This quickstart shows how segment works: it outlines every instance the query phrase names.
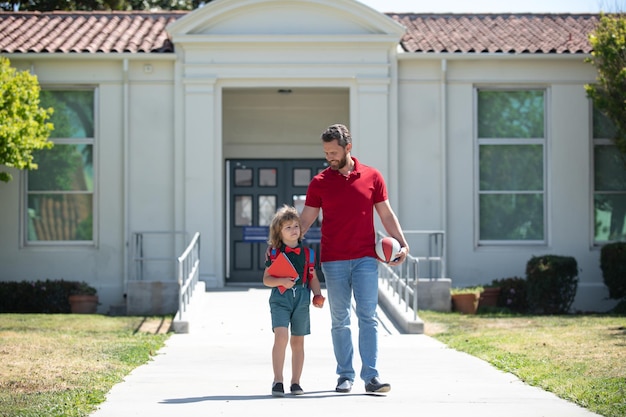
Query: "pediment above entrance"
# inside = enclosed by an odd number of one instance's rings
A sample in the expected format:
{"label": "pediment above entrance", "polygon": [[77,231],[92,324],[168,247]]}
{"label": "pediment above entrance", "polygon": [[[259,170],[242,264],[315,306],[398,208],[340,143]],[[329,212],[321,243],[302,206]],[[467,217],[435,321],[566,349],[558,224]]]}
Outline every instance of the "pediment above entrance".
{"label": "pediment above entrance", "polygon": [[321,36],[339,36],[344,37],[370,35],[386,35],[398,41],[406,29],[386,16],[354,0],[215,0],[171,24],[166,28],[176,42],[177,38],[195,37],[199,35],[224,37],[235,36],[270,36],[299,35],[312,37]]}

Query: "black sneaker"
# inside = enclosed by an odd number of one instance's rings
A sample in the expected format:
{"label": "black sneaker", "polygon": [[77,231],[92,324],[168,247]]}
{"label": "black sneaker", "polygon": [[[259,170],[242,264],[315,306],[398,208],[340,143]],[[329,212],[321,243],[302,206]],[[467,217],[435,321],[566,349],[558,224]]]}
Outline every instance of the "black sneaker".
{"label": "black sneaker", "polygon": [[273,384],[272,389],[272,396],[277,397],[284,397],[284,390],[283,383],[279,382],[277,382]]}
{"label": "black sneaker", "polygon": [[390,384],[381,382],[378,377],[375,377],[370,380],[370,382],[366,384],[365,388],[366,392],[371,393],[382,393],[389,392],[391,388]]}
{"label": "black sneaker", "polygon": [[300,395],[304,394],[304,392],[300,385],[296,383],[292,384],[291,383],[290,390],[291,394],[294,395]]}
{"label": "black sneaker", "polygon": [[336,387],[336,392],[344,393],[348,393],[351,391],[353,383],[351,380],[345,377],[341,377],[343,378],[339,378],[338,383]]}

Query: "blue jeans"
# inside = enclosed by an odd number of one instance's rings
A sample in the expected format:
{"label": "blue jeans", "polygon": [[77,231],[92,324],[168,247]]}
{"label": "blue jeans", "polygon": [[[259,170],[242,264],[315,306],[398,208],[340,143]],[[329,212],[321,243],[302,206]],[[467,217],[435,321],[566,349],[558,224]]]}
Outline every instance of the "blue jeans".
{"label": "blue jeans", "polygon": [[376,259],[369,257],[351,260],[327,262],[322,263],[322,270],[324,274],[332,322],[332,327],[331,331],[339,378],[347,378],[354,382],[355,374],[353,366],[353,345],[350,324],[352,294],[355,301],[359,330],[358,340],[360,357],[362,362],[360,377],[367,382],[379,375],[376,366],[378,351],[378,322],[376,316],[376,309],[378,301],[378,265]]}

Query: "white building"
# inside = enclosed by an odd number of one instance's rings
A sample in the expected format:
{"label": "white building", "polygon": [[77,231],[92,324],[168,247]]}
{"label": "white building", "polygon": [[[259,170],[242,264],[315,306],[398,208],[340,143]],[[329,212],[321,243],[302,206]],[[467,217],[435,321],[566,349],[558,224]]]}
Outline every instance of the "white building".
{"label": "white building", "polygon": [[[202,235],[200,279],[210,288],[260,281],[264,248],[262,232],[275,208],[285,202],[301,205],[309,178],[325,165],[319,135],[330,123],[348,124],[354,137],[353,156],[380,169],[386,178],[392,204],[405,230],[444,230],[447,275],[455,286],[490,283],[493,279],[525,275],[525,263],[533,256],[547,254],[574,256],[581,270],[574,310],[603,311],[612,308],[599,266],[600,247],[606,241],[624,238],[624,187],[615,190],[607,177],[626,174],[608,163],[611,148],[593,121],[593,110],[583,86],[596,80],[595,67],[583,61],[592,52],[587,40],[598,15],[491,15],[381,14],[353,0],[216,0],[193,12],[110,12],[0,13],[0,51],[17,68],[38,75],[45,103],[55,103],[56,117],[54,138],[56,153],[34,173],[11,171],[15,180],[0,186],[0,280],[84,280],[98,288],[102,312],[124,301],[129,281],[175,282],[175,260],[195,231]],[[423,244],[412,241],[412,251],[423,251]]]}

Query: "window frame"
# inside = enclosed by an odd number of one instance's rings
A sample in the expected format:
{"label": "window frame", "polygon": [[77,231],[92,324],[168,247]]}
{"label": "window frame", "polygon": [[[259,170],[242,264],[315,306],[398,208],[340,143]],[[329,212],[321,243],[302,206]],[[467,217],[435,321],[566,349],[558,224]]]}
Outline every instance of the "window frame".
{"label": "window frame", "polygon": [[[475,247],[493,247],[516,246],[520,247],[539,246],[548,246],[550,241],[549,216],[549,175],[548,164],[550,148],[549,131],[551,91],[548,85],[473,85],[473,127],[474,147],[473,163],[474,185],[473,200],[474,216],[474,237]],[[480,149],[482,145],[541,145],[543,150],[542,159],[543,176],[542,180],[543,184],[542,190],[531,194],[543,194],[543,239],[525,240],[489,240],[480,238],[480,232],[481,226],[480,222],[481,212],[480,199],[482,195],[491,194],[506,194],[503,192],[481,191],[480,184]],[[543,99],[544,115],[543,138],[479,138],[479,91],[498,91],[505,92],[528,91],[543,91]],[[514,193],[527,195],[532,193],[524,192],[507,191],[506,195]]]}
{"label": "window frame", "polygon": [[78,192],[74,190],[63,192],[57,194],[91,194],[92,208],[92,240],[28,240],[28,200],[31,193],[29,189],[29,175],[28,171],[21,172],[21,186],[20,229],[20,248],[52,247],[96,247],[99,235],[98,230],[98,201],[99,179],[98,149],[99,115],[99,87],[95,85],[49,85],[41,84],[41,91],[91,91],[93,95],[93,137],[76,138],[62,137],[57,138],[50,136],[49,140],[56,144],[63,145],[91,145],[92,151],[93,187],[91,191],[82,191]]}
{"label": "window frame", "polygon": [[590,214],[590,230],[589,228],[591,246],[594,248],[600,248],[607,244],[621,241],[621,239],[607,240],[596,240],[596,207],[595,202],[596,198],[596,194],[600,193],[605,194],[617,194],[626,195],[626,190],[620,191],[608,190],[610,191],[598,191],[596,188],[596,169],[595,159],[597,146],[616,146],[614,142],[611,138],[601,137],[595,137],[594,114],[595,109],[592,101],[589,99],[589,122],[590,152],[589,156],[590,160],[590,196],[589,200]]}

